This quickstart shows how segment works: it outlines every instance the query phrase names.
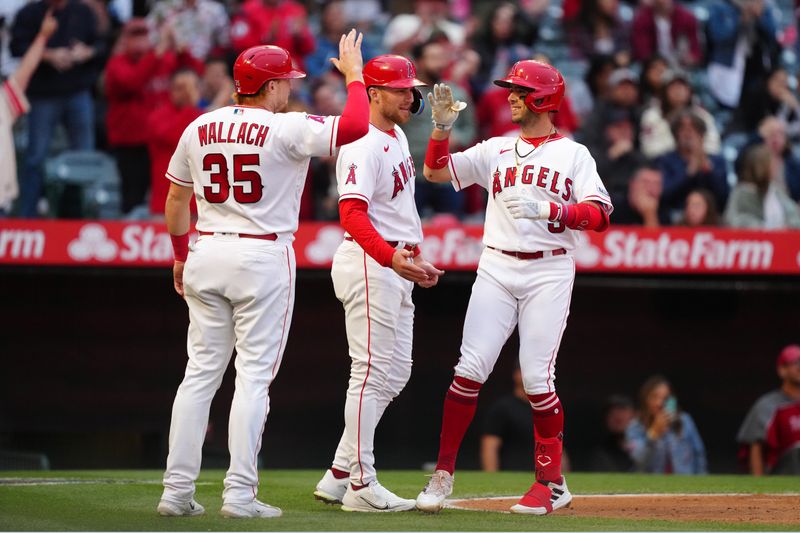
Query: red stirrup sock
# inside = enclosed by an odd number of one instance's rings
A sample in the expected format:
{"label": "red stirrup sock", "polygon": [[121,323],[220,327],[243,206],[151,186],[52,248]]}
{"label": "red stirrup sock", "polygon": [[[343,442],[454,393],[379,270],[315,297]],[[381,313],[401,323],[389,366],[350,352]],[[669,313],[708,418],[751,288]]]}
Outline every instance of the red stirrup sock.
{"label": "red stirrup sock", "polygon": [[537,481],[548,482],[561,482],[561,466],[563,443],[563,434],[564,422],[563,409],[556,392],[528,395],[533,412],[533,419],[535,439],[535,448],[534,457],[536,477]]}
{"label": "red stirrup sock", "polygon": [[445,470],[451,474],[454,472],[457,455],[464,436],[475,414],[478,396],[482,384],[456,375],[448,391],[445,399],[440,440],[440,446],[436,470]]}

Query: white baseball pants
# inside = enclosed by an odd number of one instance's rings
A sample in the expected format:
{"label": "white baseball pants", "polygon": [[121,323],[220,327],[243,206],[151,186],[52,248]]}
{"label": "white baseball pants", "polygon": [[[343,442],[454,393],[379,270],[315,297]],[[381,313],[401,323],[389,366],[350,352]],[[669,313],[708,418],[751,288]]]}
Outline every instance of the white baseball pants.
{"label": "white baseball pants", "polygon": [[403,389],[411,374],[414,306],[412,300],[413,283],[400,277],[390,268],[383,267],[365,253],[359,245],[352,241],[343,241],[335,254],[331,274],[336,295],[344,306],[346,330],[351,360],[351,371],[344,412],[345,428],[336,451],[333,466],[337,469],[350,472],[351,482],[358,485],[367,484],[376,478],[373,446],[375,430],[387,406]]}
{"label": "white baseball pants", "polygon": [[519,362],[526,394],[537,394],[554,391],[555,367],[558,350],[567,321],[575,272],[575,264],[572,255],[549,256],[539,259],[518,259],[487,247],[482,254],[465,318],[460,358],[455,368],[455,374],[483,384],[492,371],[503,346],[518,324],[520,343]]}
{"label": "white baseball pants", "polygon": [[178,390],[173,406],[163,498],[175,502],[185,502],[193,497],[199,472],[211,401],[220,385],[234,348],[237,354],[235,359],[236,381],[229,421],[229,447],[231,462],[224,483],[223,500],[227,503],[247,503],[256,497],[258,484],[257,457],[269,408],[269,387],[279,369],[291,322],[295,291],[295,257],[290,242],[258,240],[226,234],[199,237],[188,258],[184,273],[185,296],[190,316],[187,345],[188,361],[184,378]]}

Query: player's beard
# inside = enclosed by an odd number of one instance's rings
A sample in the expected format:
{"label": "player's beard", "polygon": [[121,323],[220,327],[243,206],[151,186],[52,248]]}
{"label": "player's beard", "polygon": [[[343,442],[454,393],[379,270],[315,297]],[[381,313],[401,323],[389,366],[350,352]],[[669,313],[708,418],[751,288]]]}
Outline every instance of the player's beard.
{"label": "player's beard", "polygon": [[384,117],[396,124],[401,125],[407,123],[410,119],[411,115],[410,111],[405,111],[397,107],[392,108],[384,110]]}

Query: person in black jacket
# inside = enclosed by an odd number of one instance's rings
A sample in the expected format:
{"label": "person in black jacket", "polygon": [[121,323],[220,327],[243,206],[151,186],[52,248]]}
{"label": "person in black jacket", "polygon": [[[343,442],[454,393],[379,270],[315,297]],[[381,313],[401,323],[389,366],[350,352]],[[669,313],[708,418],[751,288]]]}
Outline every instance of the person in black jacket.
{"label": "person in black jacket", "polygon": [[91,9],[79,0],[40,0],[28,4],[19,11],[14,22],[10,47],[12,55],[19,57],[30,47],[49,8],[58,22],[58,29],[47,42],[42,63],[33,75],[27,91],[31,106],[28,122],[28,141],[20,188],[19,215],[28,218],[36,216],[38,203],[42,193],[43,167],[55,129],[60,124],[64,125],[68,135],[70,148],[76,150],[90,150],[94,148],[94,107],[91,91],[99,73],[93,59],[101,54],[96,17]]}

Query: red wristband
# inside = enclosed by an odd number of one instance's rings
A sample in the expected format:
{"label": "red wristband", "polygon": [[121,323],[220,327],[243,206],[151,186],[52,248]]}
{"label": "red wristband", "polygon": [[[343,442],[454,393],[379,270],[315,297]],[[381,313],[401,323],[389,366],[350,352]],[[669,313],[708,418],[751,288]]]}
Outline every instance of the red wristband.
{"label": "red wristband", "polygon": [[416,257],[420,255],[421,254],[421,250],[419,247],[419,245],[415,245],[413,249],[412,248],[413,256],[414,257]]}
{"label": "red wristband", "polygon": [[187,260],[189,249],[189,234],[188,232],[182,235],[174,235],[170,234],[173,248],[175,261],[185,262]]}
{"label": "red wristband", "polygon": [[425,159],[425,165],[432,169],[437,170],[446,167],[449,161],[449,136],[448,138],[441,140],[430,139]]}

